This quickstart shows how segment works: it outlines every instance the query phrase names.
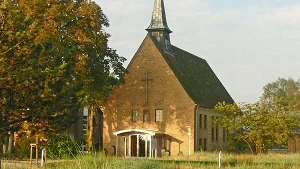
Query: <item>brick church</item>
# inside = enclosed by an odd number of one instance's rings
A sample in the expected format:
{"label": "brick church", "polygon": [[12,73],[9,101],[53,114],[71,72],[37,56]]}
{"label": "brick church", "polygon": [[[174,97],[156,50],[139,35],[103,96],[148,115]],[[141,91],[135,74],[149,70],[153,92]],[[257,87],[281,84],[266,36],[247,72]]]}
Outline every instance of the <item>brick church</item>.
{"label": "brick church", "polygon": [[103,107],[103,147],[110,150],[113,145],[117,156],[146,157],[176,156],[179,155],[190,155],[198,151],[210,151],[227,149],[227,130],[216,124],[212,123],[213,119],[219,118],[213,109],[216,104],[223,101],[230,103],[234,102],[231,97],[209,65],[204,59],[187,52],[171,44],[170,35],[172,33],[167,24],[164,4],[163,0],[155,0],[154,8],[150,25],[146,30],[147,34],[127,68],[128,72],[125,76],[126,83],[120,86],[114,90]]}

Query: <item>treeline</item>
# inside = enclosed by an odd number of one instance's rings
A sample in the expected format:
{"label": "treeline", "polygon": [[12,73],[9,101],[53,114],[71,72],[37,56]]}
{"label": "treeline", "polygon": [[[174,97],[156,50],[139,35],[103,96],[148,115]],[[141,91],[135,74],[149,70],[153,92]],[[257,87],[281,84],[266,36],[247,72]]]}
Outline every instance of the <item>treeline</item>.
{"label": "treeline", "polygon": [[263,94],[258,102],[253,104],[246,103],[234,104],[219,103],[214,109],[222,115],[216,122],[227,128],[230,132],[230,145],[232,150],[243,149],[247,149],[254,153],[263,153],[274,147],[287,148],[288,139],[294,137],[296,132],[300,130],[300,80],[296,81],[290,78],[288,79],[280,78],[276,81],[265,85],[263,89],[264,90]]}

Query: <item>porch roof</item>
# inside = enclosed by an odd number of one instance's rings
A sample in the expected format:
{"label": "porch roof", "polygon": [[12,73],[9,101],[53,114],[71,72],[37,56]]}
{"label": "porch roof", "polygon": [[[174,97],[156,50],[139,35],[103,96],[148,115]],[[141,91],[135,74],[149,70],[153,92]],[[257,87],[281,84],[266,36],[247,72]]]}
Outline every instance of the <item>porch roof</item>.
{"label": "porch roof", "polygon": [[174,141],[181,144],[182,143],[184,142],[170,135],[165,132],[155,130],[151,130],[135,129],[126,129],[124,130],[120,130],[114,133],[114,135],[119,136],[126,136],[136,134],[148,134],[152,136],[159,136],[164,137],[169,140]]}

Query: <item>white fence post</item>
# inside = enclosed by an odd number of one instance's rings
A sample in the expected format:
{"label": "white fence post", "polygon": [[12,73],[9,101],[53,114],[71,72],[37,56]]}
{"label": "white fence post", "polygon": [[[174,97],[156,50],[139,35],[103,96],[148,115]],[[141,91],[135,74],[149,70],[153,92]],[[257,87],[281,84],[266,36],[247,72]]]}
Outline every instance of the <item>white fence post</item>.
{"label": "white fence post", "polygon": [[222,162],[222,152],[220,150],[219,155],[219,168],[221,168]]}
{"label": "white fence post", "polygon": [[42,150],[41,159],[41,167],[45,166],[43,165],[46,164],[46,149],[44,149]]}

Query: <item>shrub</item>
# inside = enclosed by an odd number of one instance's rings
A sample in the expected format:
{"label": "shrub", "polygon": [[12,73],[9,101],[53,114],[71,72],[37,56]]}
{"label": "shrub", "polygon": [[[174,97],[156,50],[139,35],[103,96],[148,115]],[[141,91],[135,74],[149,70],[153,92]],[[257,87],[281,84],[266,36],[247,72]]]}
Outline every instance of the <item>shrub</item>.
{"label": "shrub", "polygon": [[61,134],[57,134],[50,136],[49,140],[48,140],[46,145],[47,151],[47,156],[52,159],[72,158],[73,158],[80,152],[80,148],[78,143],[79,142],[70,137],[68,133],[63,133]]}
{"label": "shrub", "polygon": [[35,138],[34,136],[26,135],[26,133],[20,133],[16,139],[16,146],[14,147],[15,149],[14,157],[20,159],[29,159],[30,157],[30,145],[31,143],[35,143]]}

